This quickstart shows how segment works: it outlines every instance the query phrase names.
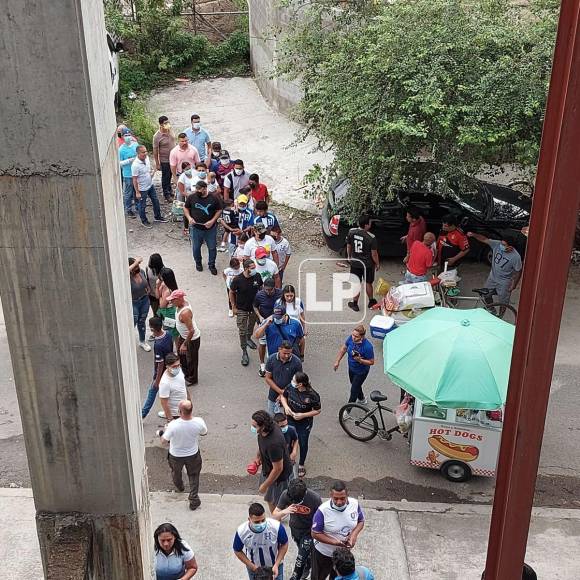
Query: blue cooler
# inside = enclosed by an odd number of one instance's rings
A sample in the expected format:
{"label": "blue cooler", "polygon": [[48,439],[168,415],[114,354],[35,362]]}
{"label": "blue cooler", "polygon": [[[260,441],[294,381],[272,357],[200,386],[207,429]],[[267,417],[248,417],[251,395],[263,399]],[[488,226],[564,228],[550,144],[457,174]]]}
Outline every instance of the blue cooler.
{"label": "blue cooler", "polygon": [[380,315],[376,315],[371,319],[370,324],[371,336],[378,339],[384,339],[386,335],[397,327],[393,318],[385,316]]}

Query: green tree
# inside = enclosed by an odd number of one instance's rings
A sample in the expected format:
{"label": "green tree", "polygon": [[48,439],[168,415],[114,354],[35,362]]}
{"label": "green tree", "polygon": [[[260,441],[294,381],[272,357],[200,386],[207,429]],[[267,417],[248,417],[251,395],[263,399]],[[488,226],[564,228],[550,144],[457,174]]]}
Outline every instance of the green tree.
{"label": "green tree", "polygon": [[[515,163],[525,169],[536,165],[557,23],[557,9],[553,1],[533,2],[526,8],[516,7],[503,0],[391,0],[385,3],[374,0],[293,0],[288,3],[297,11],[279,45],[277,74],[300,82],[304,95],[296,110],[296,117],[306,127],[302,137],[311,132],[319,138],[321,147],[331,147],[336,159],[328,171],[348,175],[352,185],[345,207],[353,216],[370,207],[376,210],[398,187],[421,171],[444,195],[450,180],[456,181],[463,175],[473,175],[487,166]],[[416,164],[418,159],[430,159],[432,163]]]}

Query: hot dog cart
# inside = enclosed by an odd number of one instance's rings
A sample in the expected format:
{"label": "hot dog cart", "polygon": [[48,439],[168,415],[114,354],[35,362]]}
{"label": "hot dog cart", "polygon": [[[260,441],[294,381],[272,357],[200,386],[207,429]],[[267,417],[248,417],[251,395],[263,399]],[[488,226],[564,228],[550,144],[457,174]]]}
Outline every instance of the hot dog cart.
{"label": "hot dog cart", "polygon": [[447,409],[434,405],[425,404],[415,399],[412,426],[410,432],[411,465],[439,470],[448,480],[455,482],[465,481],[473,475],[494,477],[500,448],[502,426],[501,411],[490,412],[467,409]]}

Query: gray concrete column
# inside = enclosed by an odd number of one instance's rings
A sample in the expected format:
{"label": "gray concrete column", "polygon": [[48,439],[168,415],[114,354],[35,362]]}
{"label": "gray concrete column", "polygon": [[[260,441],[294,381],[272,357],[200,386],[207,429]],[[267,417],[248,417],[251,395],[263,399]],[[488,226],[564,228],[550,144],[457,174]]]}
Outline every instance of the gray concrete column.
{"label": "gray concrete column", "polygon": [[127,263],[127,249],[118,170],[113,98],[101,0],[4,0],[0,17],[0,120],[0,287],[37,513],[37,525],[46,577],[64,579],[139,579],[152,577],[148,496]]}

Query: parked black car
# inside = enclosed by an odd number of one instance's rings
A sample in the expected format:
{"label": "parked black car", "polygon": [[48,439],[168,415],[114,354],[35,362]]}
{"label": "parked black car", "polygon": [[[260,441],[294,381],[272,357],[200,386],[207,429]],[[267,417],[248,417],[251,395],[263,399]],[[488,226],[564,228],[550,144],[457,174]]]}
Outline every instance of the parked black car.
{"label": "parked black car", "polygon": [[[464,232],[471,231],[499,239],[509,234],[516,239],[516,248],[523,257],[525,252],[526,238],[521,233],[521,228],[528,225],[531,208],[531,199],[508,187],[473,179],[466,179],[462,184],[462,195],[455,191],[444,197],[430,192],[410,189],[400,191],[376,216],[371,213],[372,225],[371,231],[377,237],[380,256],[404,256],[406,248],[399,239],[407,233],[408,227],[405,217],[407,207],[414,206],[421,211],[427,222],[428,230],[438,235],[441,229],[441,218],[447,214],[454,214],[458,219]],[[339,179],[332,186],[322,211],[321,221],[323,233],[327,244],[331,249],[344,255],[348,230],[356,224],[347,222],[341,215],[341,201],[345,198],[349,185],[347,179]],[[472,239],[470,256],[477,259],[490,261],[491,257],[488,245],[483,245]],[[466,188],[472,190],[465,193]]]}

